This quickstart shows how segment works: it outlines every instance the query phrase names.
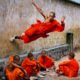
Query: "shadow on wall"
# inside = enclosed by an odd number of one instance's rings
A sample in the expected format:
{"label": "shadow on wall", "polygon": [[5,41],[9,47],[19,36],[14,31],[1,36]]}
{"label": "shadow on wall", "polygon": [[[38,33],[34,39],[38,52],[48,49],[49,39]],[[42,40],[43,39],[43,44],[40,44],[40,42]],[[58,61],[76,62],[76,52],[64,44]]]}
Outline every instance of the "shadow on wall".
{"label": "shadow on wall", "polygon": [[74,37],[73,44],[74,42],[73,46],[75,50],[80,49],[80,35],[79,37],[80,33],[80,28],[77,24],[76,27],[73,28],[69,30],[69,31],[73,32],[74,36]]}
{"label": "shadow on wall", "polygon": [[[80,1],[78,0],[61,0],[62,2],[66,4],[67,2],[67,4],[70,3],[72,5],[80,7]],[[53,1],[54,0],[52,0],[52,1]]]}

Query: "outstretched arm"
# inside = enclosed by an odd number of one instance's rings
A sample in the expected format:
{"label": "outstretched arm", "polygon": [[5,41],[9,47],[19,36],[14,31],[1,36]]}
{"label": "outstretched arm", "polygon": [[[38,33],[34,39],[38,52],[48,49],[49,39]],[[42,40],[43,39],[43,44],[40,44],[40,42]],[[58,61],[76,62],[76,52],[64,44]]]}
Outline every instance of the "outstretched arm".
{"label": "outstretched arm", "polygon": [[65,21],[64,23],[65,19],[65,16],[63,16],[61,20],[61,25],[64,26],[65,26]]}
{"label": "outstretched arm", "polygon": [[42,10],[34,1],[35,0],[32,0],[32,3],[36,8],[43,17],[46,18],[46,17]]}

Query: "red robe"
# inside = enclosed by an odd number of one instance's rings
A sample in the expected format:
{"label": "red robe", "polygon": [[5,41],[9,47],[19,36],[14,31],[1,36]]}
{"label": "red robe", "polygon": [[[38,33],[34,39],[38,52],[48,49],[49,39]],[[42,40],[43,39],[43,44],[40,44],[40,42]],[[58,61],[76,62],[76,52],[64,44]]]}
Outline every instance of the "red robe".
{"label": "red robe", "polygon": [[54,64],[54,63],[53,59],[48,56],[46,56],[42,57],[44,56],[40,56],[38,59],[39,62],[41,67],[45,68],[49,68],[53,66]]}
{"label": "red robe", "polygon": [[35,24],[32,24],[31,27],[24,32],[26,34],[22,36],[21,35],[21,39],[25,42],[23,43],[27,43],[37,39],[41,37],[47,37],[47,33],[54,32],[55,31],[62,32],[64,29],[64,25],[62,25],[56,20],[51,21],[53,22],[43,22],[39,21]]}
{"label": "red robe", "polygon": [[22,66],[26,71],[29,76],[33,76],[31,75],[36,74],[40,71],[39,70],[37,67],[37,63],[36,60],[30,60],[29,58],[25,58],[22,63]]}
{"label": "red robe", "polygon": [[64,62],[59,65],[59,71],[62,71],[65,76],[70,77],[77,77],[78,75],[79,66],[78,62],[74,59],[70,59],[72,60],[66,61]]}

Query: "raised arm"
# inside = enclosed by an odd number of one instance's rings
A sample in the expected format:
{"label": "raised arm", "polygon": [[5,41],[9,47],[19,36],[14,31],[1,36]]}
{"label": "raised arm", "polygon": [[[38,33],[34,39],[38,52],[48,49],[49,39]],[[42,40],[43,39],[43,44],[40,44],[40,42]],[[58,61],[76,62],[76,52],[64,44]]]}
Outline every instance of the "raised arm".
{"label": "raised arm", "polygon": [[64,23],[65,19],[65,16],[63,16],[61,20],[61,25],[64,26],[65,26],[65,21]]}
{"label": "raised arm", "polygon": [[32,3],[36,8],[43,17],[46,18],[46,17],[42,10],[34,1],[35,0],[32,0]]}

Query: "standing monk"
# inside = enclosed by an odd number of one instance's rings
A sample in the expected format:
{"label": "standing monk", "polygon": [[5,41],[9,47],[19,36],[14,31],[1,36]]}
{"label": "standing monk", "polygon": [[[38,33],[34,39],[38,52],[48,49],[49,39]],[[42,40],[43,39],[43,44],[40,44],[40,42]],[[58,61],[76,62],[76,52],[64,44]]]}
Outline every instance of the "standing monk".
{"label": "standing monk", "polygon": [[45,51],[42,51],[41,54],[38,59],[39,63],[41,67],[41,70],[45,70],[49,68],[54,67],[54,60],[50,57],[47,55]]}
{"label": "standing monk", "polygon": [[68,56],[69,60],[67,61],[65,61],[60,64],[59,65],[59,69],[56,71],[60,74],[61,72],[64,76],[71,77],[77,77],[78,75],[79,68],[79,64],[78,63],[74,57],[75,57],[75,55],[72,51],[70,54],[69,52],[69,58]]}
{"label": "standing monk", "polygon": [[39,71],[39,67],[38,63],[34,58],[33,54],[31,53],[29,53],[27,57],[27,58],[24,59],[22,63],[22,66],[26,71],[29,77],[32,76],[38,75],[37,74]]}
{"label": "standing monk", "polygon": [[24,43],[28,43],[37,39],[41,37],[46,38],[48,35],[48,33],[56,31],[61,32],[64,30],[65,24],[64,22],[65,18],[64,16],[62,19],[60,24],[57,20],[53,19],[55,18],[55,12],[50,12],[50,14],[46,16],[36,3],[35,4],[34,0],[32,0],[32,3],[44,18],[46,20],[43,22],[39,20],[37,20],[37,23],[33,24],[28,28],[30,29],[28,29],[20,36],[16,36],[11,38],[11,41],[14,41],[16,39],[20,39],[24,41]]}

